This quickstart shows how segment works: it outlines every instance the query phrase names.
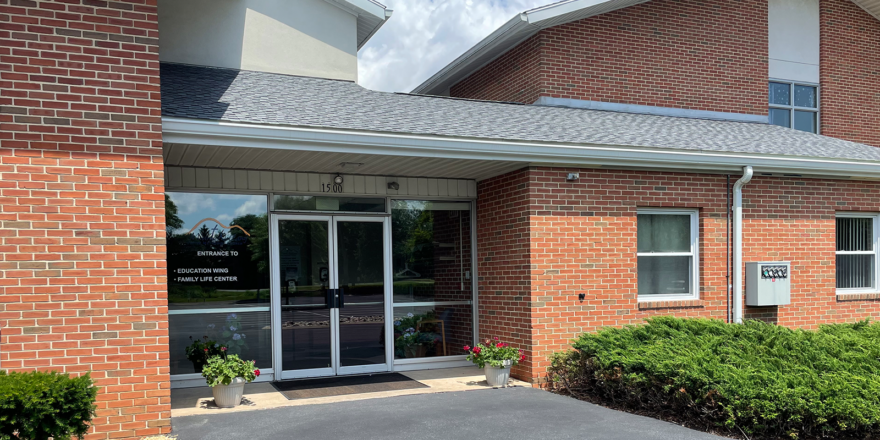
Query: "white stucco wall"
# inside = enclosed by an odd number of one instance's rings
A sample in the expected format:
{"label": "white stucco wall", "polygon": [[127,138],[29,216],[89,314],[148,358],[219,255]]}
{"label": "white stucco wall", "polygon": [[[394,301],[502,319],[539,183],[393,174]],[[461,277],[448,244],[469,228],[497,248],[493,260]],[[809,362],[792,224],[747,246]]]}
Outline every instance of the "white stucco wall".
{"label": "white stucco wall", "polygon": [[770,0],[768,5],[769,33],[769,74],[770,78],[819,83],[820,26],[819,21],[819,0]]}
{"label": "white stucco wall", "polygon": [[161,61],[202,65],[356,81],[357,77],[357,20],[355,16],[322,0],[159,0],[159,57]]}

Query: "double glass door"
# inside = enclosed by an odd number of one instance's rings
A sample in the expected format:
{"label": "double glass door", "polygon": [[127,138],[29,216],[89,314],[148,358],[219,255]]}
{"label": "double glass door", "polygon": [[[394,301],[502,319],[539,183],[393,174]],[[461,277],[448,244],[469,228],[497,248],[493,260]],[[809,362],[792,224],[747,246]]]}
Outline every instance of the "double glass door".
{"label": "double glass door", "polygon": [[275,371],[280,371],[282,379],[389,371],[393,352],[386,342],[390,279],[386,270],[389,258],[387,217],[374,217],[274,215],[272,221],[274,232],[273,282],[275,286],[276,342]]}

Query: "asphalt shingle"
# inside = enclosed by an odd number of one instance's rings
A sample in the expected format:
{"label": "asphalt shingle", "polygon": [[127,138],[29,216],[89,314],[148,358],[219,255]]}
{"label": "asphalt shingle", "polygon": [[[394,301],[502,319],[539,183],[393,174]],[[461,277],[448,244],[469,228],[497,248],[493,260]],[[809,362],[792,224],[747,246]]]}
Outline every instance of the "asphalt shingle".
{"label": "asphalt shingle", "polygon": [[863,161],[880,161],[880,148],[766,124],[659,116],[592,110],[492,102],[373,91],[351,82],[249,71],[163,63],[161,69],[162,115],[172,117],[263,124],[500,140],[652,148],[792,156]]}

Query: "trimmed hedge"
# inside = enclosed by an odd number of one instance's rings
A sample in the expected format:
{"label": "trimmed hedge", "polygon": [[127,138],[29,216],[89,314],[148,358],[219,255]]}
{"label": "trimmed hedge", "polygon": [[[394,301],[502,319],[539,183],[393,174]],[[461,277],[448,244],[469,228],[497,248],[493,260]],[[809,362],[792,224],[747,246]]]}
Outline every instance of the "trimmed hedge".
{"label": "trimmed hedge", "polygon": [[572,351],[555,354],[550,371],[550,386],[552,390],[579,398],[677,421],[688,426],[738,436],[747,435],[751,438],[853,439],[880,438],[880,324],[866,322],[822,326],[818,331],[795,330],[754,321],[740,325],[728,324],[718,320],[657,317],[643,325],[604,329],[595,334],[584,334],[574,341]]}
{"label": "trimmed hedge", "polygon": [[80,377],[72,378],[65,374],[40,372],[21,373],[0,371],[0,440],[46,440],[51,437],[55,440],[68,440],[75,436],[81,440],[88,430],[90,422],[95,415],[95,404],[97,390],[88,374]]}

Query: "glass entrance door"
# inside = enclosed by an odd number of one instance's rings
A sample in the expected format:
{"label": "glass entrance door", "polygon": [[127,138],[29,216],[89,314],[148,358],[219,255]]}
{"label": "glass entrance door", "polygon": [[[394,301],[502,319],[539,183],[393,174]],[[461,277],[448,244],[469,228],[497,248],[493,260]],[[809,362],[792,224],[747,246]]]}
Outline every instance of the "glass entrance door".
{"label": "glass entrance door", "polygon": [[391,356],[387,341],[387,325],[389,285],[387,270],[388,252],[387,218],[381,217],[305,216],[275,215],[273,221],[274,237],[273,280],[276,301],[274,309],[278,321],[276,337],[276,371],[281,371],[281,379],[389,371]]}

